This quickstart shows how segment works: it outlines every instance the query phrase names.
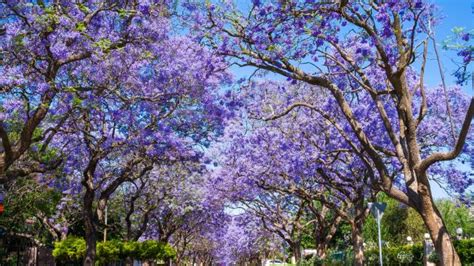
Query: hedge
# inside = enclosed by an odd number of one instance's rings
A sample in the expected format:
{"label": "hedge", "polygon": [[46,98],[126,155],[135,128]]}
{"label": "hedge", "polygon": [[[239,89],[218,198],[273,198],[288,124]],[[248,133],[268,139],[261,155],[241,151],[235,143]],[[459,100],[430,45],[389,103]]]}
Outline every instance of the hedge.
{"label": "hedge", "polygon": [[[164,260],[173,258],[176,256],[176,252],[169,244],[151,240],[147,240],[142,242],[130,241],[110,240],[112,241],[101,242],[97,243],[97,261],[99,265],[105,264],[107,262],[119,261],[128,258],[142,260]],[[84,239],[79,237],[71,236],[62,241],[55,242],[54,246],[53,255],[57,263],[76,263],[80,262],[84,259],[86,251],[86,244]]]}
{"label": "hedge", "polygon": [[[389,265],[423,265],[423,246],[420,244],[416,244],[414,245],[408,245],[386,248],[388,247],[382,248],[384,264]],[[376,247],[376,249],[365,250],[365,258],[369,265],[374,265],[378,264],[379,256],[379,251]]]}
{"label": "hedge", "polygon": [[474,264],[474,239],[469,239],[471,240],[465,240],[455,241],[454,244],[457,252],[460,257],[461,261],[465,264]]}
{"label": "hedge", "polygon": [[86,243],[84,239],[79,237],[71,236],[64,240],[54,243],[53,255],[56,261],[61,262],[71,262],[82,261],[85,255],[86,251]]}
{"label": "hedge", "polygon": [[[382,249],[383,254],[384,264],[389,265],[423,265],[423,254],[424,252],[422,244],[416,244],[414,245],[409,245],[385,248]],[[454,246],[460,257],[461,261],[463,265],[474,264],[474,240],[461,240],[459,241],[454,241]],[[376,265],[378,262],[378,249],[371,249],[365,251],[365,258],[369,265]],[[428,259],[433,260],[437,259],[436,258],[436,254],[434,254]]]}

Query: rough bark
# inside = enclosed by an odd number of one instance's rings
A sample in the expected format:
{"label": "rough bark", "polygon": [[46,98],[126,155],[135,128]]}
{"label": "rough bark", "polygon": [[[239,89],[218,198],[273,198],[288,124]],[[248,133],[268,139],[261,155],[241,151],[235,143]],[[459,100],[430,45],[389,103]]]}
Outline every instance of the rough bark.
{"label": "rough bark", "polygon": [[[316,251],[319,258],[324,259],[327,254],[327,249],[329,244],[334,236],[341,221],[342,217],[335,213],[330,212],[331,208],[323,204],[320,209],[316,207],[311,203],[320,199],[319,197],[311,197],[316,195],[312,194],[308,194],[310,197],[305,199],[309,202],[308,206],[315,218],[315,222],[314,226],[313,235],[315,242]],[[334,217],[330,216],[334,215]]]}
{"label": "rough bark", "polygon": [[361,222],[355,222],[351,224],[351,231],[352,241],[354,256],[354,261],[353,265],[356,266],[363,266],[364,264],[364,251],[363,242],[362,231],[363,223]]}
{"label": "rough bark", "polygon": [[299,263],[300,262],[302,258],[301,257],[301,243],[300,241],[296,241],[291,244],[291,246],[292,252],[294,256],[297,263]]}
{"label": "rough bark", "polygon": [[421,207],[419,212],[429,232],[434,245],[436,251],[440,257],[440,261],[437,265],[461,265],[460,259],[454,247],[453,242],[444,224],[443,218],[437,208],[432,199],[431,192],[426,195],[421,195]]}
{"label": "rough bark", "polygon": [[327,255],[327,247],[326,243],[318,243],[318,245],[316,247],[316,253],[317,257],[321,259],[325,259]]}
{"label": "rough bark", "polygon": [[94,200],[94,190],[86,190],[83,201],[84,207],[83,215],[85,227],[85,229],[86,253],[83,264],[85,266],[92,266],[95,264],[96,252],[96,228],[94,222],[93,202]]}

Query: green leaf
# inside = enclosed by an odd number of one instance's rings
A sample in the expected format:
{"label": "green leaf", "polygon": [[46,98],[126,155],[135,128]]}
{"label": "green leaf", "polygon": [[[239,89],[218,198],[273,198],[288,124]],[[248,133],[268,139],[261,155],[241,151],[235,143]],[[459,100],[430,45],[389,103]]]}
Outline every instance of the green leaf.
{"label": "green leaf", "polygon": [[112,43],[109,39],[105,38],[102,39],[94,43],[94,47],[95,46],[99,48],[103,51],[106,52],[111,47]]}
{"label": "green leaf", "polygon": [[129,12],[125,9],[120,9],[119,8],[118,13],[121,18],[124,18],[128,16]]}
{"label": "green leaf", "polygon": [[80,32],[84,32],[86,29],[87,28],[85,22],[78,22],[76,25],[76,30]]}
{"label": "green leaf", "polygon": [[83,100],[76,96],[73,98],[73,107],[78,107],[82,105]]}
{"label": "green leaf", "polygon": [[77,5],[80,11],[86,14],[90,13],[90,9],[85,5],[82,3],[80,3]]}
{"label": "green leaf", "polygon": [[23,47],[25,45],[24,38],[27,36],[24,34],[20,34],[18,35],[17,35],[13,38],[13,42],[15,46]]}

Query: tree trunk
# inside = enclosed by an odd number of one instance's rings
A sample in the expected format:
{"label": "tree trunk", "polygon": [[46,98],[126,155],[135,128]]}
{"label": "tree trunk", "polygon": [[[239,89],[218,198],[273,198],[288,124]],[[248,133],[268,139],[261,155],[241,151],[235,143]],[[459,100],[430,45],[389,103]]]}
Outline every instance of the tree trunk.
{"label": "tree trunk", "polygon": [[291,248],[296,261],[298,264],[301,260],[301,243],[300,241],[296,241],[292,243]]}
{"label": "tree trunk", "polygon": [[452,265],[454,266],[461,265],[460,259],[455,249],[442,217],[434,203],[431,196],[431,193],[424,193],[420,196],[421,202],[419,212],[429,232],[434,245],[436,251],[440,258],[440,260],[436,265]]}
{"label": "tree trunk", "polygon": [[315,223],[315,226],[313,234],[315,242],[316,254],[319,257],[317,258],[323,259],[326,257],[326,253],[327,247],[325,239],[324,229],[322,228],[322,224],[318,224],[318,226],[317,227]]}
{"label": "tree trunk", "polygon": [[96,230],[94,222],[93,202],[94,200],[94,191],[86,190],[84,197],[83,204],[83,215],[85,227],[86,254],[85,256],[83,266],[94,266],[96,255]]}
{"label": "tree trunk", "polygon": [[326,251],[327,253],[327,247],[326,243],[318,243],[316,247],[316,253],[317,257],[321,259],[325,259],[327,254]]}
{"label": "tree trunk", "polygon": [[364,264],[364,253],[363,240],[362,233],[363,221],[359,221],[351,224],[351,235],[353,248],[354,256],[354,260],[353,265],[356,266],[363,266]]}
{"label": "tree trunk", "polygon": [[7,183],[7,179],[6,172],[4,168],[5,167],[4,156],[3,154],[0,154],[0,184],[5,184]]}

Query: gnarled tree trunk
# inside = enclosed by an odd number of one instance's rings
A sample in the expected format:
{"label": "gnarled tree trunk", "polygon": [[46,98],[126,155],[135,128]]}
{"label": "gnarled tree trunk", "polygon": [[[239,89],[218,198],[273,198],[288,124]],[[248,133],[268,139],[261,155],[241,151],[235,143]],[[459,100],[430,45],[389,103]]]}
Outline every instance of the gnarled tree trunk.
{"label": "gnarled tree trunk", "polygon": [[361,222],[355,222],[351,224],[351,235],[353,248],[354,256],[354,260],[353,265],[356,266],[363,266],[364,264],[364,253],[363,240],[362,233],[363,223]]}
{"label": "gnarled tree trunk", "polygon": [[327,255],[327,247],[326,243],[318,243],[318,245],[316,247],[316,256],[321,259],[325,259]]}
{"label": "gnarled tree trunk", "polygon": [[94,222],[93,202],[94,200],[94,191],[86,190],[83,201],[83,215],[85,227],[86,254],[84,259],[83,266],[94,266],[95,262],[96,254],[96,230]]}
{"label": "gnarled tree trunk", "polygon": [[439,211],[433,201],[430,193],[424,195],[422,194],[420,198],[420,209],[418,211],[422,218],[429,232],[434,245],[436,251],[441,259],[436,265],[461,265],[460,259],[454,247],[453,242],[446,228],[442,217]]}
{"label": "gnarled tree trunk", "polygon": [[293,255],[294,256],[297,263],[299,263],[301,261],[302,257],[301,242],[299,241],[293,241],[295,242],[291,243],[291,248]]}

